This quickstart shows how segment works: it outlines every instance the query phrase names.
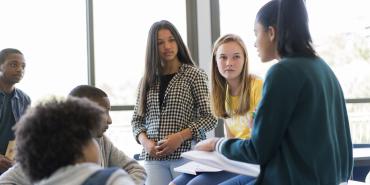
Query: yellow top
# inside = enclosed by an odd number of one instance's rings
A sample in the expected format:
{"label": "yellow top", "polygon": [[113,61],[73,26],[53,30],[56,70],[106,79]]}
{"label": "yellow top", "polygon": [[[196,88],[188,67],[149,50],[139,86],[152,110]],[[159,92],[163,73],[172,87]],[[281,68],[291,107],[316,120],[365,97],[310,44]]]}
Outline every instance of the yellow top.
{"label": "yellow top", "polygon": [[[263,82],[261,79],[255,78],[252,81],[251,85],[250,104],[250,108],[246,115],[241,116],[237,115],[233,115],[233,113],[239,106],[239,96],[232,96],[227,93],[226,97],[229,101],[225,102],[226,110],[227,112],[230,116],[230,118],[225,119],[225,129],[226,137],[231,138],[238,138],[247,139],[251,137],[252,119],[252,115],[256,108],[261,98],[262,94],[262,90]],[[227,102],[231,103],[229,104],[231,105],[227,106]],[[228,93],[228,88],[227,91]]]}

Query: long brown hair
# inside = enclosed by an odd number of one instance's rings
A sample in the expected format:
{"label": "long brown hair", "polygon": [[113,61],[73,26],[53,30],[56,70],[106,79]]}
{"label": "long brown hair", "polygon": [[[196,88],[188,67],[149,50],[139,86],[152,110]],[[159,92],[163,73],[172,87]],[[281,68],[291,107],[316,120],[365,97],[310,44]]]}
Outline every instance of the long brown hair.
{"label": "long brown hair", "polygon": [[245,60],[240,76],[240,83],[241,89],[240,93],[239,106],[235,113],[237,115],[243,115],[249,111],[250,105],[251,83],[254,77],[249,74],[248,67],[248,56],[247,52],[246,47],[243,41],[238,35],[232,34],[227,34],[217,39],[214,45],[212,53],[212,58],[211,81],[211,100],[212,110],[215,116],[221,118],[227,118],[231,116],[226,111],[225,104],[226,98],[227,82],[225,78],[221,75],[217,68],[216,53],[219,47],[223,44],[230,42],[235,42],[240,45],[243,51],[243,55]]}
{"label": "long brown hair", "polygon": [[158,34],[159,30],[165,29],[169,30],[175,39],[178,47],[178,51],[177,56],[181,64],[188,64],[194,66],[194,63],[189,51],[179,33],[176,28],[173,24],[166,20],[162,20],[154,23],[151,27],[148,35],[147,42],[145,62],[144,76],[140,83],[140,87],[138,95],[139,96],[138,113],[140,115],[144,115],[146,111],[145,109],[147,92],[148,92],[150,88],[154,86],[159,77],[160,73],[161,59],[159,54],[158,43],[157,45],[158,39]]}

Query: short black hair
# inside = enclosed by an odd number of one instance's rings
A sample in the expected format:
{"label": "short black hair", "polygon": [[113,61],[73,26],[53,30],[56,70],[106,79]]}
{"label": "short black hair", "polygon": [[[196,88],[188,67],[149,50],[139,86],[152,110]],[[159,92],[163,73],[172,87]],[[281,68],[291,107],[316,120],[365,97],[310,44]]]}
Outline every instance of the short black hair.
{"label": "short black hair", "polygon": [[80,98],[85,97],[89,99],[94,99],[94,100],[107,97],[107,94],[102,90],[96,87],[88,85],[80,85],[74,88],[73,88],[69,94],[69,96],[80,97]]}
{"label": "short black hair", "polygon": [[286,57],[316,57],[316,52],[312,45],[312,41],[308,25],[308,16],[304,0],[271,0],[262,7],[258,12],[256,18],[256,22],[259,22],[266,30],[270,26],[276,28],[277,34],[277,49],[278,53],[281,58]]}
{"label": "short black hair", "polygon": [[19,54],[23,55],[23,53],[17,49],[11,48],[7,48],[0,51],[0,65],[4,63],[8,56],[8,55],[13,54]]}
{"label": "short black hair", "polygon": [[48,177],[60,168],[74,163],[83,156],[82,150],[95,136],[101,129],[101,123],[103,119],[104,110],[96,104],[84,98],[78,98],[70,97],[66,99],[59,99],[53,98],[45,102],[40,103],[34,107],[27,110],[26,114],[22,116],[20,120],[15,126],[16,142],[16,161],[18,161],[26,174],[32,182],[35,182]]}

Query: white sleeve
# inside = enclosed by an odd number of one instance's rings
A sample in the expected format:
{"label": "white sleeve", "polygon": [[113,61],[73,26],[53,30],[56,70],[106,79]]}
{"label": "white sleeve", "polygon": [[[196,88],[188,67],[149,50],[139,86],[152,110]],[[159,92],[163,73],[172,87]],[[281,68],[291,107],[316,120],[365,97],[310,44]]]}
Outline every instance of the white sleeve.
{"label": "white sleeve", "polygon": [[217,142],[215,146],[215,149],[214,149],[217,153],[221,153],[222,146],[227,139],[223,138],[220,138]]}

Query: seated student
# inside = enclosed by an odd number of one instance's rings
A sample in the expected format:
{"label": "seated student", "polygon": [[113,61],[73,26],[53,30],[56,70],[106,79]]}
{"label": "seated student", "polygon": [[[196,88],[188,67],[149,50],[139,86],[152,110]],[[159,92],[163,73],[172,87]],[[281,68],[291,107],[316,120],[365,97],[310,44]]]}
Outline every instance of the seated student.
{"label": "seated student", "polygon": [[29,96],[21,90],[15,87],[15,84],[19,83],[22,79],[24,75],[26,63],[25,58],[22,52],[17,49],[11,48],[7,48],[0,51],[0,175],[5,171],[9,169],[14,163],[13,157],[10,151],[13,147],[14,143],[14,133],[12,128],[19,119],[24,113],[31,102],[31,100]]}
{"label": "seated student", "polygon": [[[108,127],[112,122],[111,118],[109,114],[110,106],[110,102],[108,98],[106,93],[100,89],[92,86],[86,85],[81,85],[74,88],[69,94],[70,96],[79,97],[85,97],[92,101],[97,103],[104,108],[105,112],[105,128],[102,132],[98,134],[98,138],[96,138],[100,148],[100,152],[99,154],[100,160],[99,164],[103,167],[110,167],[115,166],[122,167],[131,177],[137,185],[144,184],[146,177],[146,173],[144,168],[136,161],[126,155],[121,151],[115,147],[109,139],[103,134],[108,128]],[[9,184],[26,185],[30,185],[30,181],[26,179],[19,165],[15,165],[14,167],[10,169],[0,176],[0,184]]]}
{"label": "seated student", "polygon": [[[27,111],[26,113],[15,126],[16,140],[16,154],[15,159],[20,165],[26,175],[33,184],[42,185],[84,185],[93,178],[96,180],[91,184],[97,184],[118,185],[133,185],[134,183],[130,176],[126,172],[119,168],[113,169],[104,169],[97,164],[99,161],[99,147],[95,138],[104,128],[104,109],[86,99],[70,97],[68,99],[62,100],[53,99],[39,104]],[[96,178],[104,173],[108,173],[107,177],[104,182],[102,178]]]}
{"label": "seated student", "polygon": [[[212,54],[211,91],[211,102],[213,113],[216,117],[224,119],[225,136],[228,138],[234,138],[249,139],[251,135],[252,125],[252,116],[261,98],[261,96],[263,81],[256,76],[249,73],[248,62],[248,57],[246,47],[243,41],[238,35],[232,34],[227,34],[222,36],[215,42]],[[188,174],[183,174],[174,179],[169,185],[196,185],[200,184],[205,185],[209,184],[212,185],[220,183],[237,175],[238,174],[224,171],[219,172],[198,173],[196,176]]]}

